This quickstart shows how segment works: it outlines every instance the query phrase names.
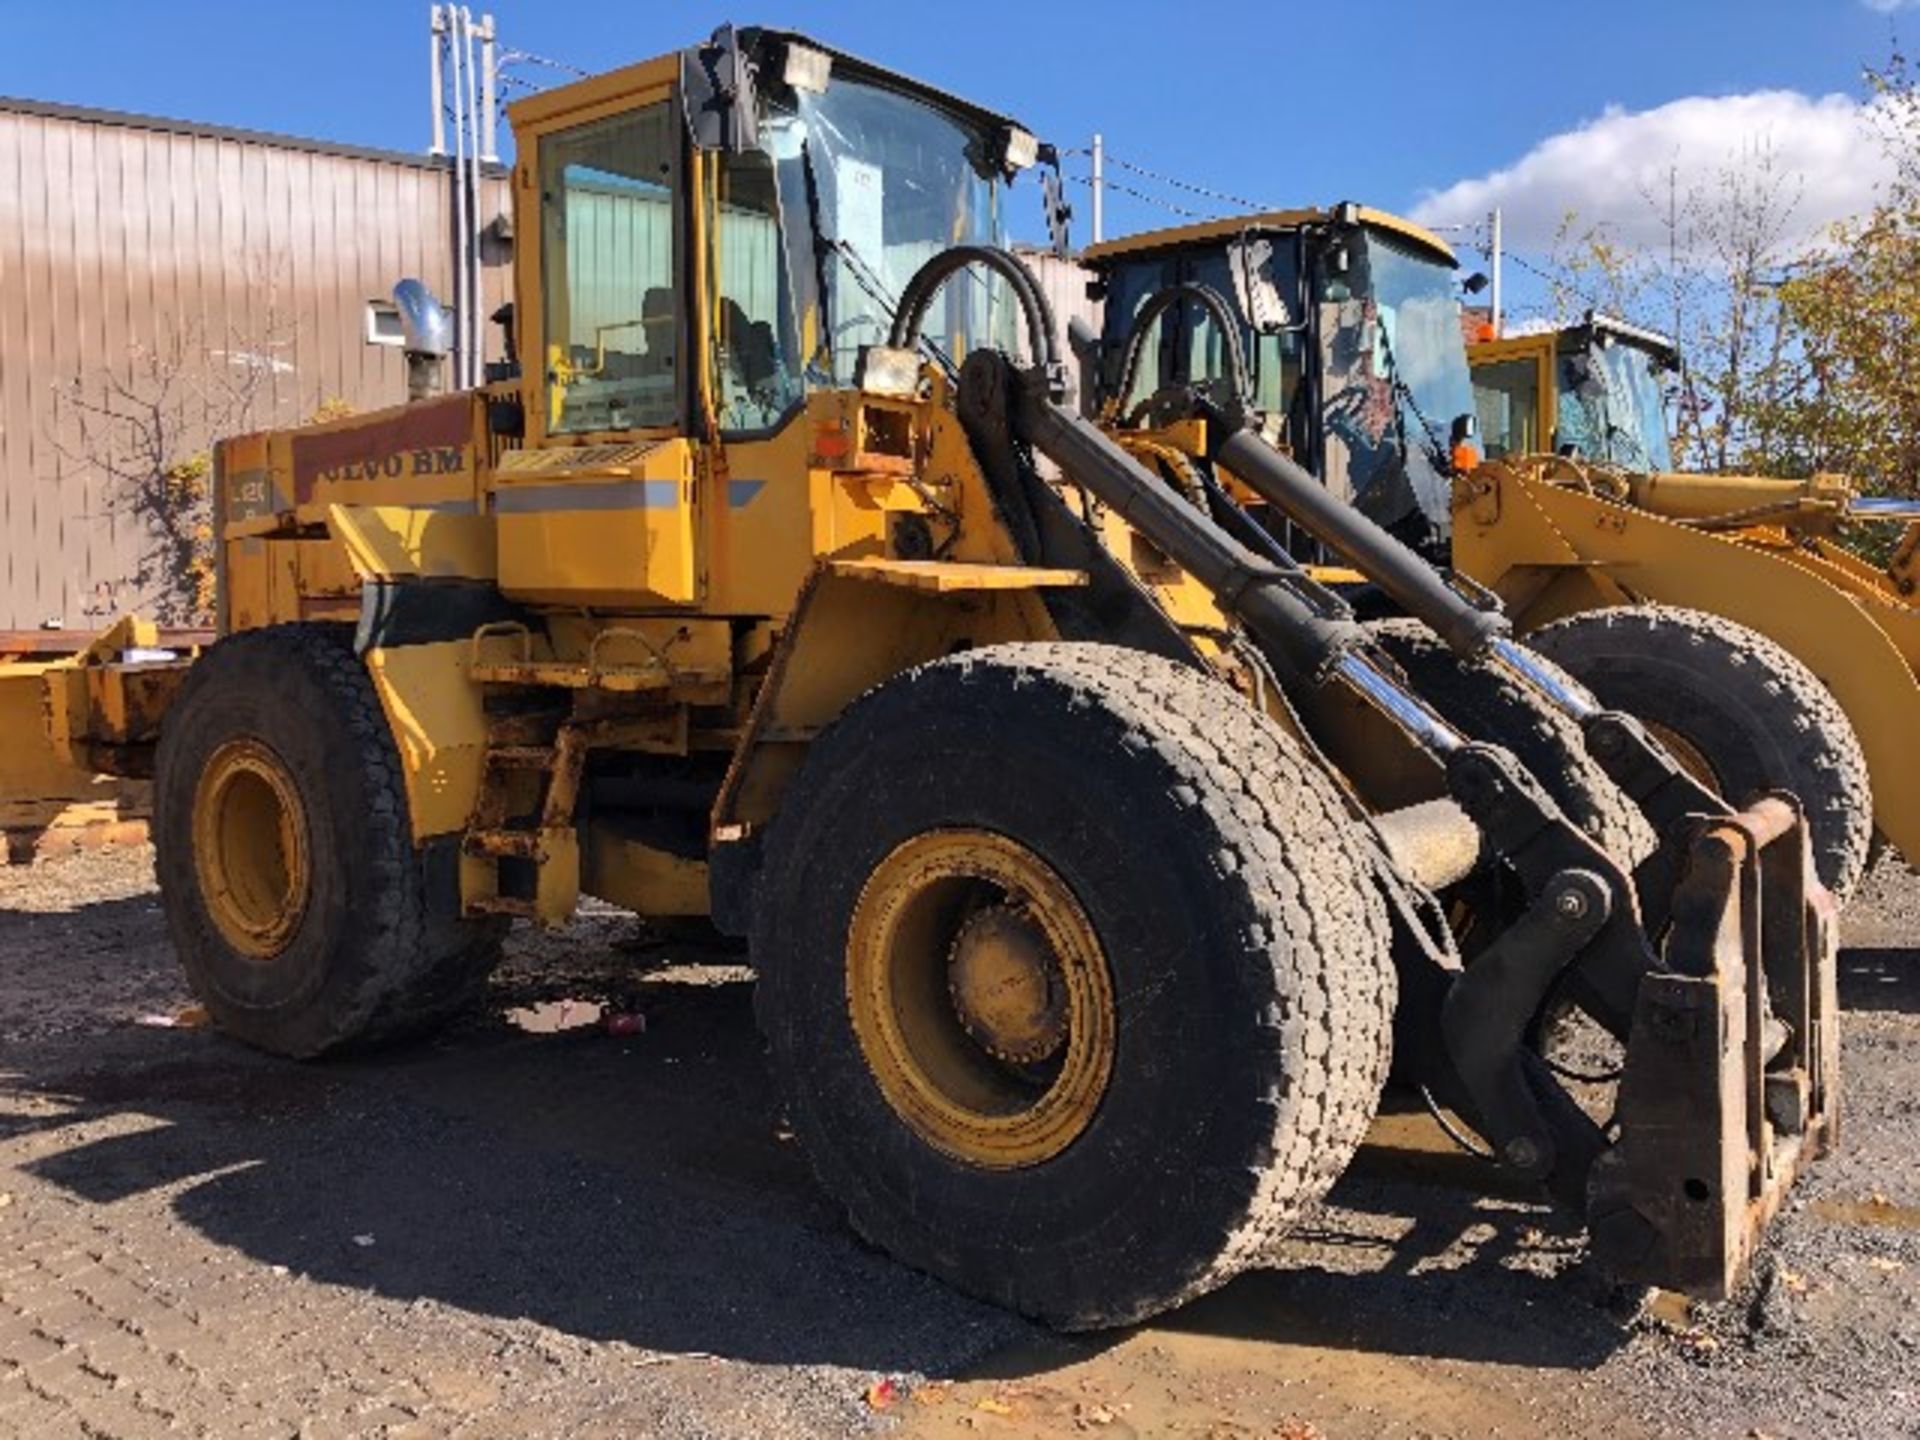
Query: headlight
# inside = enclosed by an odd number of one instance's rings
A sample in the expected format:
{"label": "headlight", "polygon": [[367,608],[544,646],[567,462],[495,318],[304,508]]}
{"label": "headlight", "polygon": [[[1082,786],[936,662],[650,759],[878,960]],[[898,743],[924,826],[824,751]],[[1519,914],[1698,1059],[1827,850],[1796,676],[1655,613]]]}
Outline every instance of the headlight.
{"label": "headlight", "polygon": [[1017,171],[1029,168],[1035,164],[1039,154],[1039,143],[1036,136],[1016,126],[1008,126],[1002,137],[1002,163],[1009,170]]}
{"label": "headlight", "polygon": [[790,41],[786,47],[782,68],[782,78],[787,85],[797,90],[817,94],[824,93],[828,86],[832,62],[829,53]]}

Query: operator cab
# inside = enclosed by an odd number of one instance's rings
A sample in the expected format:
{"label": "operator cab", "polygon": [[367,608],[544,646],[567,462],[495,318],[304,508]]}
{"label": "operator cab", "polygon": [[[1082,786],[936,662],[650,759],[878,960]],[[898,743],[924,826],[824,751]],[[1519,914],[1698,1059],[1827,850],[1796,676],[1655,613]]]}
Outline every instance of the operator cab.
{"label": "operator cab", "polygon": [[[510,111],[516,137],[516,350],[525,368],[495,399],[517,401],[517,423],[488,480],[500,527],[501,587],[518,601],[624,611],[693,606],[742,617],[777,617],[791,605],[825,535],[837,556],[891,554],[900,535],[925,535],[854,484],[816,485],[807,473],[854,469],[868,445],[865,424],[844,406],[863,348],[886,341],[903,287],[929,258],[959,245],[1004,246],[1010,185],[1046,152],[1018,123],[788,31],[722,26],[706,44],[522,99]],[[975,268],[942,289],[921,327],[921,353],[953,363],[983,344],[1013,350],[1018,305],[1004,281]]]}
{"label": "operator cab", "polygon": [[[1551,453],[1610,464],[1635,473],[1662,473],[1673,468],[1666,401],[1667,389],[1680,370],[1679,353],[1671,338],[1591,310],[1581,323],[1558,330],[1483,342],[1471,347],[1472,380],[1480,427],[1490,458]],[[1543,426],[1542,415],[1552,415],[1551,426]]]}
{"label": "operator cab", "polygon": [[1218,383],[1225,372],[1225,339],[1203,306],[1177,305],[1156,321],[1132,377],[1120,373],[1136,313],[1148,298],[1174,284],[1199,284],[1216,292],[1236,313],[1254,402],[1272,442],[1364,513],[1416,548],[1437,553],[1450,533],[1451,479],[1457,468],[1472,464],[1473,396],[1461,333],[1457,263],[1451,248],[1435,234],[1397,217],[1353,204],[1228,218],[1096,244],[1082,256],[1104,305],[1096,401],[1135,423],[1149,420],[1161,390]]}
{"label": "operator cab", "polygon": [[[709,418],[722,434],[766,433],[784,423],[809,391],[849,386],[861,346],[884,341],[901,286],[930,255],[959,244],[1004,245],[1008,185],[1040,152],[1031,134],[1014,122],[787,31],[723,27],[708,45],[521,100],[511,114],[522,152],[516,188],[534,210],[520,278],[519,353],[543,362],[524,382],[538,440],[675,429]],[[1014,308],[1002,285],[983,275],[950,289],[926,326],[932,344],[950,353],[1012,339]],[[709,354],[710,375],[687,360]]]}

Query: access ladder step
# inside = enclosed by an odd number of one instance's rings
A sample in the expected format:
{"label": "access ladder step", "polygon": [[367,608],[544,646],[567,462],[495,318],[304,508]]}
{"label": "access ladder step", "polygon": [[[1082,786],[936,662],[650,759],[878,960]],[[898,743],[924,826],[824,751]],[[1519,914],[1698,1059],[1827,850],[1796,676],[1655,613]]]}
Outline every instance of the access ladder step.
{"label": "access ladder step", "polygon": [[469,855],[499,858],[514,858],[538,861],[545,857],[544,835],[538,830],[504,829],[482,829],[468,832],[463,843],[464,852]]}
{"label": "access ladder step", "polygon": [[498,745],[488,747],[485,753],[486,764],[491,768],[499,770],[532,770],[549,771],[555,768],[557,753],[552,746],[522,745]]}

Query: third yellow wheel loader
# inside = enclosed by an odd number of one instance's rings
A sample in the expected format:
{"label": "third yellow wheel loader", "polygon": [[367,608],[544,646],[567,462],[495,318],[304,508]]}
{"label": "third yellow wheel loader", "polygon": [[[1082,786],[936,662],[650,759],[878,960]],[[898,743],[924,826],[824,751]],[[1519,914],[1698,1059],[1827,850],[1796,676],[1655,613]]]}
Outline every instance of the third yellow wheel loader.
{"label": "third yellow wheel loader", "polygon": [[[778,1093],[819,1178],[864,1236],[960,1288],[1063,1327],[1102,1327],[1153,1315],[1260,1263],[1341,1173],[1370,1123],[1390,1061],[1588,1225],[1596,1258],[1621,1278],[1720,1296],[1736,1285],[1795,1176],[1833,1141],[1839,1099],[1833,917],[1790,794],[1729,807],[1623,715],[1602,709],[1508,639],[1506,618],[1387,545],[1369,561],[1448,647],[1445,665],[1408,664],[1233,505],[1133,451],[1070,405],[1045,292],[1003,242],[1012,187],[1042,150],[1008,118],[789,32],[725,27],[704,43],[516,104],[514,360],[486,388],[218,445],[219,637],[190,663],[101,647],[44,677],[52,733],[90,768],[152,777],[162,904],[187,976],[221,1028],[264,1049],[300,1058],[434,1024],[482,984],[509,922],[562,923],[584,893],[649,916],[698,915],[747,940]],[[1589,1116],[1541,1053],[1543,1018],[1573,1006],[1620,1043],[1622,1072],[1611,1120]],[[403,307],[419,372],[431,373],[440,325],[416,286]],[[1240,408],[1212,417],[1225,446],[1264,445]]]}
{"label": "third yellow wheel loader", "polygon": [[[1920,619],[1913,600],[1920,541],[1920,501],[1864,496],[1842,477],[1822,474],[1807,480],[1675,472],[1667,429],[1665,383],[1679,368],[1678,351],[1664,336],[1593,311],[1579,324],[1535,334],[1482,340],[1468,346],[1476,403],[1489,463],[1465,495],[1454,538],[1458,562],[1540,623],[1602,605],[1648,600],[1725,615],[1774,640],[1813,670],[1846,713],[1871,772],[1871,810],[1877,831],[1909,855],[1920,854],[1920,773],[1906,758],[1920,711]],[[1663,677],[1644,656],[1662,640],[1646,619],[1600,618],[1552,624],[1541,643],[1586,670],[1602,693],[1658,689]],[[1843,527],[1904,526],[1883,567],[1838,543]],[[1866,839],[1856,833],[1847,852],[1856,866],[1864,859]],[[1855,786],[1856,809],[1865,814],[1867,794]]]}
{"label": "third yellow wheel loader", "polygon": [[[1878,759],[1882,827],[1897,838],[1919,822],[1901,799],[1920,778],[1892,759],[1894,740],[1920,718],[1920,695],[1892,637],[1911,633],[1897,620],[1882,634],[1863,615],[1887,609],[1827,576],[1844,562],[1797,553],[1789,566],[1776,553],[1622,503],[1624,495],[1574,479],[1572,463],[1482,462],[1452,251],[1428,230],[1386,213],[1351,204],[1232,218],[1096,244],[1083,257],[1105,302],[1103,332],[1087,348],[1094,403],[1114,424],[1142,435],[1180,418],[1179,395],[1224,375],[1230,340],[1245,352],[1247,405],[1264,440],[1321,479],[1324,492],[1504,604],[1518,634],[1593,690],[1602,702],[1636,713],[1703,781],[1738,800],[1777,787],[1795,792],[1808,813],[1821,879],[1843,899],[1865,870],[1874,814],[1867,760]],[[1324,534],[1243,485],[1241,492],[1282,547],[1306,561],[1329,558]],[[1352,597],[1365,614],[1394,613],[1406,607],[1366,574]],[[1220,300],[1220,316],[1192,298],[1142,319],[1152,296],[1185,284]]]}

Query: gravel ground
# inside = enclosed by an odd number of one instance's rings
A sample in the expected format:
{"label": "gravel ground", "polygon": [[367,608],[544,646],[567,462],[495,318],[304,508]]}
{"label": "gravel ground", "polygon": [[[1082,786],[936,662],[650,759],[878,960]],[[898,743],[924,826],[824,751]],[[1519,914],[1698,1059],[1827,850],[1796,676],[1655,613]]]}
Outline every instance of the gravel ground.
{"label": "gravel ground", "polygon": [[[557,936],[518,933],[485,1013],[427,1045],[304,1067],[262,1059],[197,1026],[168,951],[146,852],[133,849],[0,870],[0,1435],[826,1435],[872,1430],[934,1435],[1509,1436],[1893,1437],[1920,1434],[1920,917],[1920,879],[1885,865],[1847,918],[1846,1145],[1799,1189],[1750,1293],[1727,1305],[1686,1307],[1662,1298],[1629,1316],[1584,1270],[1579,1238],[1525,1194],[1502,1191],[1407,1104],[1394,1102],[1331,1204],[1272,1272],[1250,1276],[1156,1325],[1093,1340],[1052,1337],[867,1252],[813,1187],[772,1106],[737,957],[646,936],[629,920],[598,912]],[[600,1009],[645,1018],[644,1032],[615,1035],[596,1021]]]}

